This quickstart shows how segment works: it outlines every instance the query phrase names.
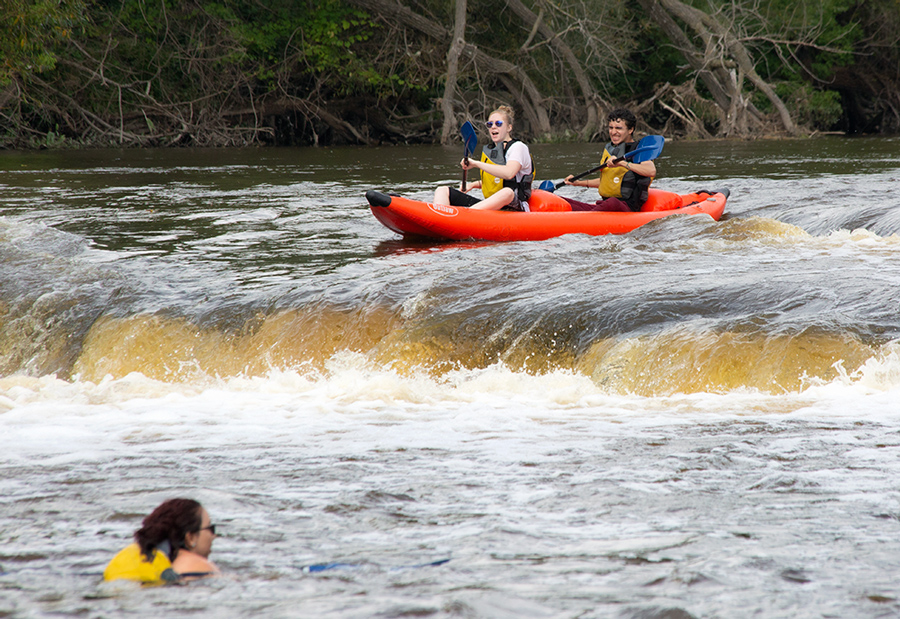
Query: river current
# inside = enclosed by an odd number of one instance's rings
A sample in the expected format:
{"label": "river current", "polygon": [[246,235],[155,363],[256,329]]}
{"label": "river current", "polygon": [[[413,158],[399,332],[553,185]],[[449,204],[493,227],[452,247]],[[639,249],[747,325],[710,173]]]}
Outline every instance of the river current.
{"label": "river current", "polygon": [[[655,187],[681,192],[726,187],[732,192],[722,221],[689,216],[662,219],[621,237],[570,236],[530,243],[440,243],[403,240],[373,218],[362,195],[373,188],[428,200],[434,184],[458,182],[459,147],[403,147],[323,149],[0,152],[0,617],[257,616],[695,619],[719,617],[895,617],[900,611],[900,138],[819,138],[789,141],[666,143]],[[225,576],[175,588],[101,582],[102,569],[157,504],[178,495],[202,501],[220,532],[211,554]],[[596,165],[598,145],[535,145],[538,180],[561,178]],[[587,189],[564,188],[562,194],[588,200]]]}

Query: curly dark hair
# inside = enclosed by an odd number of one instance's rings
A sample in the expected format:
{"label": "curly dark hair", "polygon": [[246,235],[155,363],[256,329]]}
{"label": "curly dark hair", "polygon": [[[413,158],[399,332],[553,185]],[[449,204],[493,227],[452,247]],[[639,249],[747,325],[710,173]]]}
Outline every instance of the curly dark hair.
{"label": "curly dark hair", "polygon": [[170,548],[170,560],[174,560],[180,548],[184,547],[184,537],[189,532],[198,532],[202,526],[201,504],[195,500],[183,498],[174,498],[164,502],[142,521],[143,526],[135,532],[134,537],[140,548],[142,553],[148,560],[152,560],[153,551],[163,542],[168,541]]}
{"label": "curly dark hair", "polygon": [[624,121],[628,129],[634,129],[636,125],[637,119],[635,115],[629,110],[625,108],[616,108],[610,112],[607,118],[609,122],[617,120],[621,120]]}

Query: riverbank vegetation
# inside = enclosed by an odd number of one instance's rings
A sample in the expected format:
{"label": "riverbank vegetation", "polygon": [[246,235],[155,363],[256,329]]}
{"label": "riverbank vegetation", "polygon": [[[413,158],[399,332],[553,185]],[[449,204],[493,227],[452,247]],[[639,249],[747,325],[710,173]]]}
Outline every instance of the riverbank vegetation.
{"label": "riverbank vegetation", "polygon": [[317,145],[448,142],[458,140],[458,126],[503,102],[517,109],[517,135],[532,140],[600,140],[606,111],[617,105],[628,105],[641,117],[641,130],[688,138],[798,136],[817,132],[900,133],[900,6],[896,0],[698,0],[350,0],[2,0],[0,14],[0,78],[0,147],[13,148],[76,146],[174,146]]}

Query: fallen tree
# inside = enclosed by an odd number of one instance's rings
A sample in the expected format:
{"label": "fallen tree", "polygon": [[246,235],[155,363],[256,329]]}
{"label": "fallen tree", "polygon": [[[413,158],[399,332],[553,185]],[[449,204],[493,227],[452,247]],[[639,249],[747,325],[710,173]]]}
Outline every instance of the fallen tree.
{"label": "fallen tree", "polygon": [[[718,136],[749,137],[763,127],[765,119],[747,95],[744,80],[748,81],[765,95],[776,110],[784,131],[789,135],[797,135],[798,131],[790,112],[775,92],[773,87],[758,74],[748,51],[733,31],[715,16],[696,9],[678,0],[639,0],[640,4],[679,50],[711,94],[719,111]],[[690,127],[698,121],[672,109],[692,131],[703,131],[697,127]],[[696,36],[696,40],[690,38],[678,22],[685,24]]]}
{"label": "fallen tree", "polygon": [[[840,15],[838,3],[798,0],[799,11],[738,0],[726,4],[711,0],[700,10],[695,0],[638,0],[638,5],[595,0],[506,0],[499,5],[478,0],[314,0],[308,3],[260,3],[253,0],[187,0],[177,3],[124,0],[86,5],[77,21],[66,7],[82,6],[78,0],[31,6],[33,0],[10,0],[3,15],[17,21],[15,29],[0,32],[0,47],[9,57],[0,74],[0,146],[116,145],[121,146],[242,146],[256,144],[310,145],[453,141],[463,120],[479,118],[502,102],[519,111],[516,134],[528,140],[602,139],[605,112],[621,104],[637,111],[645,130],[693,138],[792,135],[840,127],[853,131],[900,131],[900,82],[897,43],[900,21],[889,0],[863,0]],[[56,29],[41,32],[43,23],[54,23]]]}

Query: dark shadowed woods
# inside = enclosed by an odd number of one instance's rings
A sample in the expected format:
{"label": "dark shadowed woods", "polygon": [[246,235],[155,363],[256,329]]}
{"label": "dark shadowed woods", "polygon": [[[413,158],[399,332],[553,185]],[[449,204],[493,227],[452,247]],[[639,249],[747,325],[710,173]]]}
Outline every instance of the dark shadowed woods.
{"label": "dark shadowed woods", "polygon": [[686,138],[800,136],[821,132],[894,133],[900,131],[900,13],[896,0],[788,0],[770,2],[706,0],[452,0],[217,0],[0,0],[0,55],[0,147],[321,145],[448,142],[458,139],[458,127],[503,103],[516,108],[518,135],[533,141],[601,140],[606,113],[615,106],[627,105],[641,117],[641,130]]}

